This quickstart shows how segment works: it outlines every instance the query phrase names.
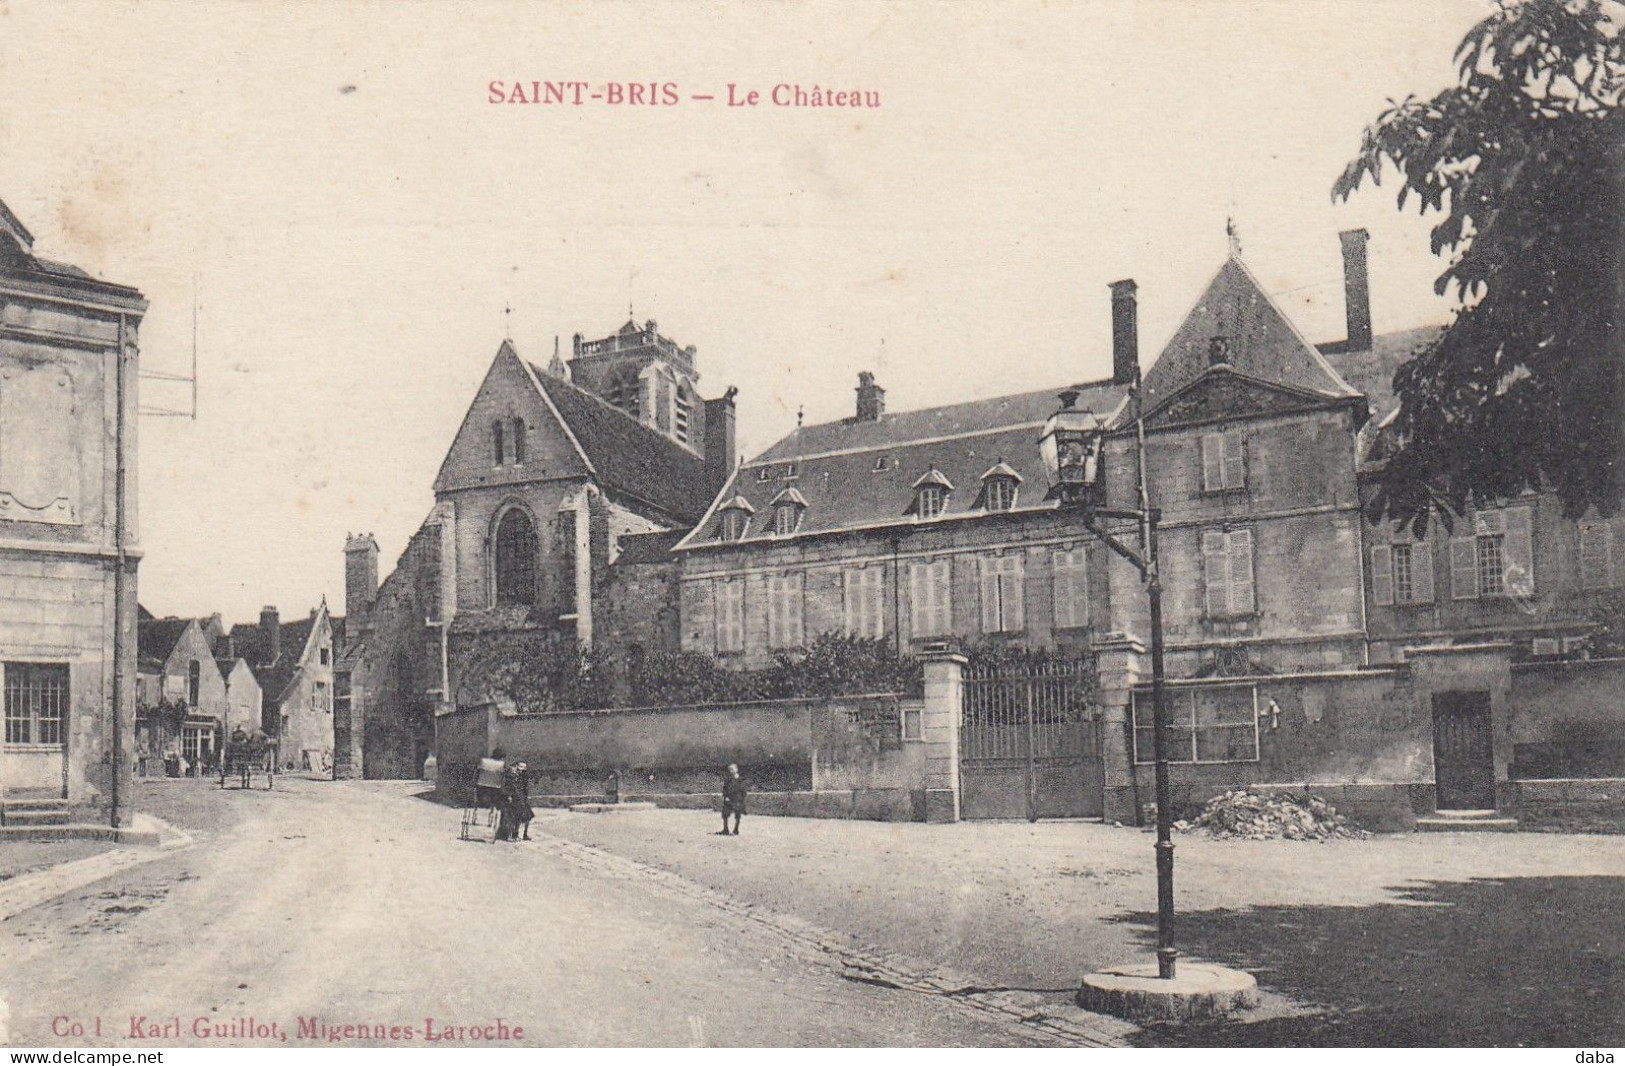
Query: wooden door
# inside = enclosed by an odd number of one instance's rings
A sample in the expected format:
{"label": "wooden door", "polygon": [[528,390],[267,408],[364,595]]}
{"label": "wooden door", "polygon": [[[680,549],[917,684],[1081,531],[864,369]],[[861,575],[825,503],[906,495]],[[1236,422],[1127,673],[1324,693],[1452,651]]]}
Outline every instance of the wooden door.
{"label": "wooden door", "polygon": [[1489,692],[1446,692],[1433,694],[1434,753],[1437,808],[1445,810],[1486,810],[1495,808],[1495,782]]}

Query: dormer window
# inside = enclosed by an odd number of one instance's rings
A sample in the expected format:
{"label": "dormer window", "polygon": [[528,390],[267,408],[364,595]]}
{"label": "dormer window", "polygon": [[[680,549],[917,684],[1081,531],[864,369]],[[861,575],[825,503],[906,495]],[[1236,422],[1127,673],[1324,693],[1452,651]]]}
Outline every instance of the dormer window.
{"label": "dormer window", "polygon": [[783,489],[772,501],[774,535],[787,536],[795,533],[798,529],[803,513],[808,505],[804,498],[794,487]]}
{"label": "dormer window", "polygon": [[982,491],[978,502],[986,512],[1009,511],[1014,507],[1019,486],[1022,480],[1018,473],[1001,459],[997,464],[982,475]]}
{"label": "dormer window", "polygon": [[944,475],[933,467],[913,484],[915,496],[908,512],[922,519],[932,519],[941,515],[945,507],[947,495],[952,491],[953,486]]}
{"label": "dormer window", "polygon": [[720,506],[718,513],[718,538],[724,541],[737,541],[743,538],[754,509],[750,503],[741,496],[737,495]]}
{"label": "dormer window", "polygon": [[1230,337],[1223,335],[1214,335],[1209,342],[1209,366],[1227,365],[1230,363],[1231,345]]}
{"label": "dormer window", "polygon": [[920,518],[933,518],[938,516],[942,511],[945,501],[946,493],[941,487],[933,485],[924,487],[918,491],[916,512]]}

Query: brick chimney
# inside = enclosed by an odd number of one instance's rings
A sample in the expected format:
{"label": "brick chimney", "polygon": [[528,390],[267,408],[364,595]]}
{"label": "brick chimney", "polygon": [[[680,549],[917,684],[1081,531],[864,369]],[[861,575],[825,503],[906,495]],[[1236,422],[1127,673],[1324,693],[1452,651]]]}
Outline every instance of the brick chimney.
{"label": "brick chimney", "polygon": [[378,563],[379,549],[372,533],[348,536],[344,551],[346,564],[345,576],[346,610],[352,614],[365,610],[376,596],[378,585]]}
{"label": "brick chimney", "polygon": [[1132,385],[1138,376],[1137,309],[1137,285],[1131,278],[1110,283],[1112,307],[1113,384]]}
{"label": "brick chimney", "polygon": [[276,606],[266,606],[261,609],[259,626],[260,634],[260,651],[264,665],[275,663],[280,656],[280,617]]}
{"label": "brick chimney", "polygon": [[856,420],[862,422],[879,420],[885,409],[885,390],[876,383],[874,373],[867,371],[859,372],[859,383],[856,390]]}
{"label": "brick chimney", "polygon": [[733,471],[735,460],[736,437],[735,426],[736,415],[735,404],[736,388],[730,386],[723,396],[704,401],[704,461],[705,481],[708,494],[713,498],[719,492]]}
{"label": "brick chimney", "polygon": [[1372,326],[1368,278],[1367,245],[1369,234],[1365,228],[1343,231],[1339,234],[1342,247],[1345,292],[1347,351],[1366,351],[1372,347]]}

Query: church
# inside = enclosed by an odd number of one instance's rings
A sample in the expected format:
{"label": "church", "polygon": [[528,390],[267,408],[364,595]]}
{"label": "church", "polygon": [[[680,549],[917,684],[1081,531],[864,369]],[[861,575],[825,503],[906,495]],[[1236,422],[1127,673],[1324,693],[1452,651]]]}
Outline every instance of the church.
{"label": "church", "polygon": [[611,335],[593,341],[576,334],[567,359],[556,350],[545,366],[526,361],[506,339],[497,350],[434,481],[436,503],[391,574],[378,582],[378,545],[371,535],[351,536],[346,545],[346,644],[335,674],[335,768],[339,776],[416,777],[432,745],[434,715],[458,703],[452,659],[455,641],[501,633],[534,646],[567,642],[586,649],[595,643],[595,621],[610,611],[604,595],[615,563],[645,535],[688,530],[697,521],[734,466],[735,390],[702,399],[695,350],[659,333],[656,321],[628,321]]}

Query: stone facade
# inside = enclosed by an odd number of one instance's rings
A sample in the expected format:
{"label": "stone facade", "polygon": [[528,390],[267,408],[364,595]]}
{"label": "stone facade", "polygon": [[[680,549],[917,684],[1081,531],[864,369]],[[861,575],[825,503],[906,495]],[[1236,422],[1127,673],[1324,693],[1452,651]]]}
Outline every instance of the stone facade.
{"label": "stone facade", "polygon": [[569,362],[556,355],[546,369],[524,361],[510,342],[502,343],[435,478],[436,506],[391,575],[374,589],[377,546],[369,541],[347,544],[347,634],[340,673],[341,772],[359,776],[417,776],[426,753],[434,716],[450,712],[461,689],[479,682],[459,676],[460,650],[493,634],[522,633],[588,647],[597,643],[599,626],[651,650],[662,646],[661,626],[674,633],[675,599],[664,616],[657,607],[644,616],[605,601],[612,586],[644,603],[643,581],[614,568],[627,546],[647,536],[691,527],[733,465],[733,390],[708,401],[698,397],[695,353],[646,326],[631,323],[598,342],[576,337]]}
{"label": "stone facade", "polygon": [[137,510],[135,497],[138,330],[147,304],[135,289],[94,279],[80,269],[41,258],[34,253],[32,234],[0,203],[0,659],[7,725],[0,751],[0,797],[61,797],[89,817],[129,825],[135,733]]}

